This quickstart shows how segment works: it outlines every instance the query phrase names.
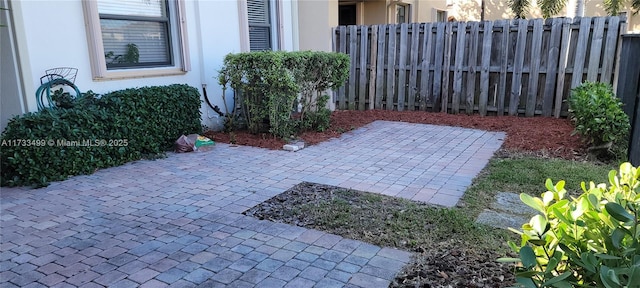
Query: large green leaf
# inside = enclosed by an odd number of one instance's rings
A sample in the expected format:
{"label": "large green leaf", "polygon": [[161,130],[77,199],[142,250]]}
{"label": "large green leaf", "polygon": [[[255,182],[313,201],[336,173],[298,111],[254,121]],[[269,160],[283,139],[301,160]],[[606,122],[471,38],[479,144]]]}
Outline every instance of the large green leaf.
{"label": "large green leaf", "polygon": [[603,284],[606,288],[618,288],[622,287],[620,283],[619,279],[613,270],[610,269],[606,266],[602,266],[600,272],[600,278]]}
{"label": "large green leaf", "polygon": [[531,196],[525,193],[521,193],[520,196],[521,201],[530,207],[542,213],[545,213],[544,205],[541,199],[534,197]]}
{"label": "large green leaf", "polygon": [[[543,285],[544,286],[557,286],[554,284],[558,284],[569,277],[570,275],[571,277],[571,271],[567,271],[563,273],[544,282]],[[570,283],[565,283],[568,284]]]}
{"label": "large green leaf", "polygon": [[628,287],[631,287],[636,288],[640,287],[640,266],[636,265],[629,268],[628,276],[629,276],[627,283],[628,283]]}
{"label": "large green leaf", "polygon": [[605,208],[608,213],[614,218],[619,221],[624,222],[634,221],[634,216],[627,212],[620,204],[612,202],[608,202],[610,203],[605,204]]}
{"label": "large green leaf", "polygon": [[522,261],[523,266],[528,269],[529,269],[537,265],[536,255],[535,254],[533,250],[530,246],[522,246],[520,250],[520,258]]}
{"label": "large green leaf", "polygon": [[531,218],[530,223],[531,226],[536,233],[541,237],[548,231],[549,227],[548,222],[544,216],[540,215],[536,215]]}
{"label": "large green leaf", "polygon": [[538,288],[538,287],[533,280],[529,277],[516,277],[516,279],[517,283],[521,284],[523,288]]}
{"label": "large green leaf", "polygon": [[611,238],[612,244],[616,249],[620,249],[622,244],[622,242],[626,234],[626,230],[622,229],[619,227],[612,232]]}

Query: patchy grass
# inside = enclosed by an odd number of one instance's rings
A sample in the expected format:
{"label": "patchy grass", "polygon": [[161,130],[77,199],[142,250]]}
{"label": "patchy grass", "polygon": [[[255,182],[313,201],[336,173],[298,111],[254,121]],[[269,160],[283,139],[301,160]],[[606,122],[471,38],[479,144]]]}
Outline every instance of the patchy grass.
{"label": "patchy grass", "polygon": [[617,168],[613,165],[605,165],[588,162],[558,159],[551,159],[530,157],[509,156],[505,158],[494,157],[485,168],[466,192],[462,200],[463,205],[462,209],[471,215],[477,215],[493,201],[497,192],[504,192],[525,193],[537,196],[546,191],[544,184],[549,177],[554,183],[564,179],[566,183],[565,189],[572,195],[577,195],[581,193],[581,182],[593,181],[597,183],[608,182],[607,177],[609,171]]}
{"label": "patchy grass", "polygon": [[432,243],[450,239],[456,239],[460,241],[488,247],[503,239],[501,233],[488,233],[494,229],[475,224],[473,219],[456,209],[451,209],[435,207],[408,200],[382,195],[339,188],[333,191],[330,199],[325,199],[319,203],[306,203],[294,208],[292,212],[295,217],[314,218],[313,227],[327,231],[331,233],[383,246],[389,246],[404,249],[417,250],[424,249]]}

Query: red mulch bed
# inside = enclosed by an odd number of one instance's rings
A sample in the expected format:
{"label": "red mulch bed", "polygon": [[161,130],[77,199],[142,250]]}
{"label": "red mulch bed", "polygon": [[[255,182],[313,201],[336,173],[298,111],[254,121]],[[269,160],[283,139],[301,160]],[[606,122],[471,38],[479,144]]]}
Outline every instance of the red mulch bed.
{"label": "red mulch bed", "polygon": [[[501,116],[457,115],[416,111],[396,111],[371,110],[367,111],[336,111],[331,114],[331,128],[323,132],[306,132],[299,136],[308,145],[316,144],[339,136],[344,132],[361,127],[376,120],[398,121],[416,123],[453,126],[486,130],[491,131],[503,131],[508,133],[502,148],[512,151],[543,153],[548,156],[569,159],[574,159],[585,154],[586,149],[578,136],[571,136],[573,126],[569,120],[544,117],[535,117],[531,118],[510,116]],[[235,131],[235,144],[261,147],[271,149],[280,149],[287,142],[266,134],[253,135],[245,131]],[[230,135],[226,133],[209,131],[204,134],[216,142],[229,143]]]}

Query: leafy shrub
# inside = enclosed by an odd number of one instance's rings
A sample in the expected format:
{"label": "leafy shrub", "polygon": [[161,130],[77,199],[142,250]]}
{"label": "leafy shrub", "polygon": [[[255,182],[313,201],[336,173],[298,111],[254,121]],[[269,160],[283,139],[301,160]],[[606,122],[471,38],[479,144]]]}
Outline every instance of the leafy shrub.
{"label": "leafy shrub", "polygon": [[609,187],[604,184],[582,183],[583,194],[570,200],[565,198],[564,180],[553,185],[549,178],[546,182],[547,192],[543,193],[541,198],[521,194],[521,201],[541,213],[522,226],[522,231],[513,230],[521,235],[521,242],[519,246],[512,242],[508,243],[512,249],[519,254],[519,259],[503,258],[502,261],[515,261],[521,263],[516,272],[517,281],[525,287],[637,287],[640,282],[640,193],[640,169],[635,168],[629,163],[622,163],[617,176],[615,170],[609,171]]}
{"label": "leafy shrub", "polygon": [[304,131],[305,130],[315,130],[321,132],[329,128],[330,126],[330,121],[331,111],[326,106],[329,99],[329,95],[322,95],[313,100],[316,102],[315,106],[316,106],[315,110],[311,110],[303,111],[303,113],[300,113],[300,117],[298,120],[298,130]]}
{"label": "leafy shrub", "polygon": [[160,87],[148,87],[111,92],[98,98],[90,92],[70,103],[70,108],[47,109],[14,117],[0,137],[1,186],[29,185],[44,186],[51,181],[63,180],[72,175],[93,173],[96,169],[114,166],[145,157],[161,154],[168,149],[181,134],[197,133],[201,132],[200,119],[200,95],[196,89],[185,85],[173,85]]}
{"label": "leafy shrub", "polygon": [[329,128],[330,110],[326,107],[330,96],[323,94],[330,89],[337,89],[347,80],[349,72],[349,57],[345,54],[303,51],[290,53],[287,60],[293,64],[289,67],[297,67],[294,70],[294,76],[300,88],[300,103],[302,107],[299,120],[302,124],[303,129],[311,129],[321,131]]}
{"label": "leafy shrub", "polygon": [[114,140],[128,138],[131,145],[143,154],[156,154],[171,149],[175,140],[182,134],[200,133],[202,131],[200,110],[201,104],[200,95],[197,89],[183,84],[176,84],[167,86],[157,86],[120,90],[108,93],[102,96],[100,104],[104,106],[112,116],[115,127],[122,131],[113,131]]}
{"label": "leafy shrub", "polygon": [[615,95],[611,86],[604,83],[585,82],[580,86],[573,89],[569,101],[571,118],[575,125],[574,133],[582,135],[591,146],[598,147],[608,148],[611,150],[624,150],[627,144],[630,126],[628,117],[622,109],[622,103]]}
{"label": "leafy shrub", "polygon": [[[324,129],[328,127],[330,111],[325,107],[329,98],[322,94],[329,89],[335,89],[344,83],[348,77],[349,67],[349,57],[344,54],[321,52],[299,52],[265,51],[234,54],[230,54],[225,57],[224,65],[219,74],[219,82],[225,90],[229,87],[236,91],[236,103],[241,106],[249,131],[256,133],[267,131],[278,137],[285,138],[297,133],[299,129]],[[296,121],[292,116],[297,99],[303,108]]]}

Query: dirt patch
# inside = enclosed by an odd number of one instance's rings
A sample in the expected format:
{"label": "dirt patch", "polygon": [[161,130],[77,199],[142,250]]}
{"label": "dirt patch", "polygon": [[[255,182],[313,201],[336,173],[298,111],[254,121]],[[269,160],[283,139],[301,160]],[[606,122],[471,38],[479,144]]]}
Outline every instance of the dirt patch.
{"label": "dirt patch", "polygon": [[490,235],[486,231],[473,225],[473,221],[450,209],[438,208],[423,203],[377,194],[346,189],[328,185],[304,182],[244,212],[243,214],[261,219],[325,231],[329,233],[382,246],[388,246],[416,252],[413,262],[405,267],[396,277],[390,287],[505,287],[513,285],[515,280],[510,265],[496,262],[496,259],[505,255],[504,249],[485,248],[496,243],[504,243],[504,239]]}
{"label": "dirt patch", "polygon": [[[371,110],[367,111],[334,111],[331,116],[331,128],[321,132],[306,132],[300,135],[307,145],[313,145],[337,137],[346,132],[363,126],[376,120],[399,121],[404,122],[453,126],[486,130],[491,131],[502,131],[508,133],[502,148],[514,151],[533,151],[553,157],[568,159],[580,158],[586,153],[586,149],[578,136],[570,136],[573,129],[570,120],[545,117],[536,117],[530,118],[510,116],[504,116],[500,117],[459,114],[455,115],[443,113],[436,113],[417,111],[394,111]],[[261,147],[271,149],[281,149],[286,142],[267,134],[251,134],[246,131],[235,131],[235,144]],[[205,135],[217,142],[230,143],[230,134],[219,132],[206,132]]]}

